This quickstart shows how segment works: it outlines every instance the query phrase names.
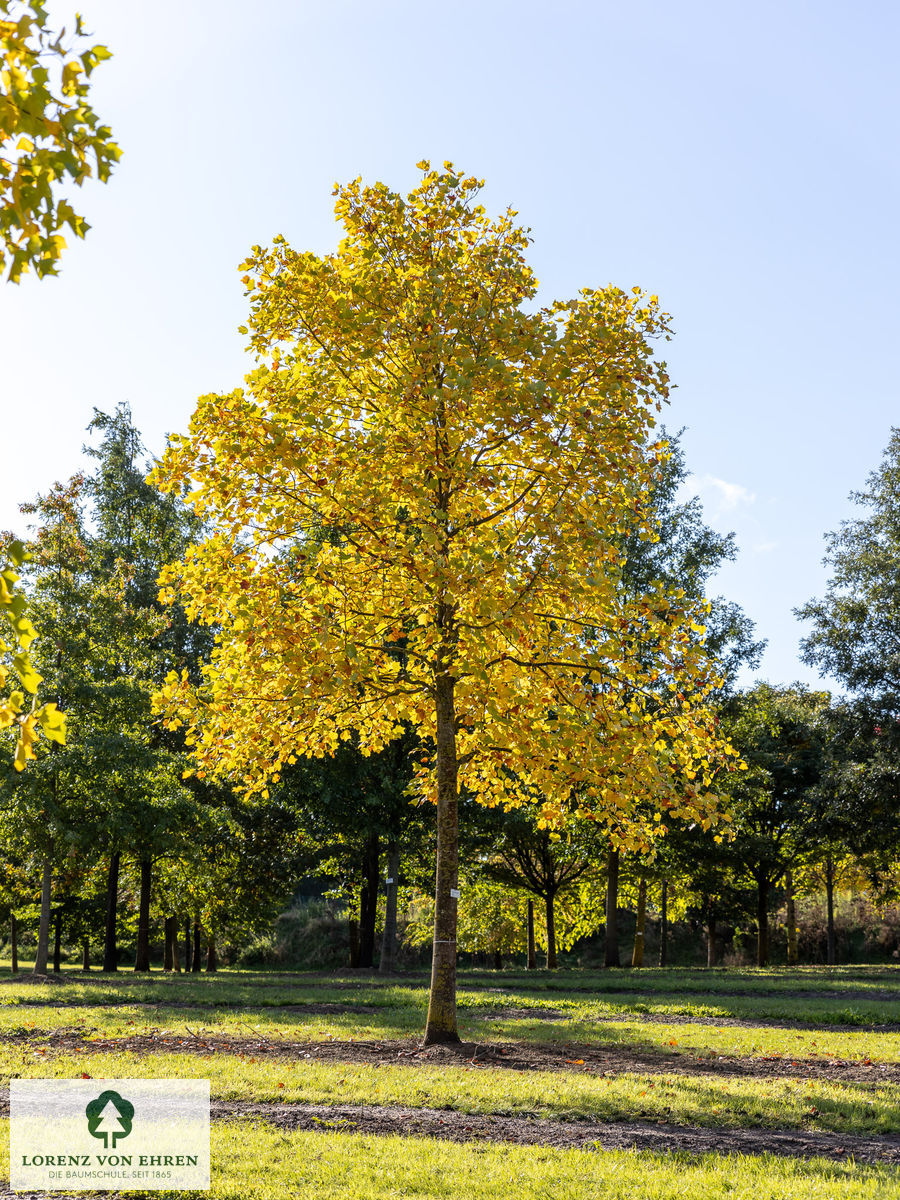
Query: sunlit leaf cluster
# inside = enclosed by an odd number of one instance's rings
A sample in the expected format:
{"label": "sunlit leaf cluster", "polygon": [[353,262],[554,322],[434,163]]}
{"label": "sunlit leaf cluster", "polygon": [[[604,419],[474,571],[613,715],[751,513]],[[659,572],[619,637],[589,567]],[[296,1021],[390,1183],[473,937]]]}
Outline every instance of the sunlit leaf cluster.
{"label": "sunlit leaf cluster", "polygon": [[76,237],[83,237],[89,226],[59,189],[62,184],[80,185],[92,175],[105,182],[120,154],[110,129],[102,124],[88,101],[90,78],[95,66],[111,56],[106,46],[88,44],[80,15],[76,17],[70,38],[64,28],[57,33],[48,28],[47,7],[38,0],[0,0],[0,267],[16,283],[29,268],[40,276],[56,274],[58,261],[65,242],[62,232],[66,225]]}
{"label": "sunlit leaf cluster", "polygon": [[[17,587],[19,576],[17,569],[25,559],[25,550],[20,542],[12,542],[7,550],[7,560],[0,570],[0,730],[12,731],[16,740],[14,764],[16,770],[21,771],[28,760],[34,757],[34,745],[41,731],[52,742],[65,743],[65,718],[53,701],[38,707],[36,696],[41,677],[34,668],[29,651],[36,636],[35,630],[27,615],[25,598]],[[6,694],[11,679],[15,686]]]}

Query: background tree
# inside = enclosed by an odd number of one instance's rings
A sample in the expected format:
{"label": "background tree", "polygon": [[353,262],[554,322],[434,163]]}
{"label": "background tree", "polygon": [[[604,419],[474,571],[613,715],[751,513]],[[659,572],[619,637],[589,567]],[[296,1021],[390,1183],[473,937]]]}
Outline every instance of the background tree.
{"label": "background tree", "polygon": [[46,6],[38,0],[0,0],[0,269],[7,269],[8,281],[18,282],[23,272],[31,268],[40,276],[56,274],[58,261],[65,242],[60,231],[66,226],[79,238],[90,228],[59,189],[61,182],[80,185],[93,174],[105,183],[121,153],[108,127],[101,124],[89,103],[89,79],[96,65],[111,56],[106,46],[87,44],[82,18],[76,14],[72,36],[67,43],[65,27],[56,33],[49,28]]}
{"label": "background tree", "polygon": [[851,494],[851,500],[869,511],[868,515],[841,522],[840,530],[826,535],[827,552],[824,562],[833,569],[824,598],[810,601],[795,612],[798,618],[812,622],[812,631],[801,643],[804,661],[839,679],[853,695],[868,702],[875,720],[884,726],[900,717],[900,508],[900,429],[893,429],[879,468],[868,477],[866,489]]}
{"label": "background tree", "polygon": [[729,840],[720,847],[722,860],[735,866],[738,878],[751,882],[756,895],[757,941],[757,965],[766,966],[769,958],[768,917],[772,889],[803,856],[814,850],[820,817],[818,789],[825,769],[823,715],[829,703],[828,693],[810,692],[799,684],[782,690],[765,683],[732,698],[723,713],[729,732],[749,769],[731,777],[732,821]]}

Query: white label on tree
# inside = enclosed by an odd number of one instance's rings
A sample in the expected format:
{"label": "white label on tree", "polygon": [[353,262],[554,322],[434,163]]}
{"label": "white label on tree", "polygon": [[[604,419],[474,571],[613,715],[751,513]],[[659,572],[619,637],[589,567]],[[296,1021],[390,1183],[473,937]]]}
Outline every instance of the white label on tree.
{"label": "white label on tree", "polygon": [[459,899],[460,895],[460,891],[454,888],[450,888],[450,894],[451,898]]}
{"label": "white label on tree", "polygon": [[387,877],[386,882],[388,884],[392,884],[395,882],[394,881],[393,877]]}

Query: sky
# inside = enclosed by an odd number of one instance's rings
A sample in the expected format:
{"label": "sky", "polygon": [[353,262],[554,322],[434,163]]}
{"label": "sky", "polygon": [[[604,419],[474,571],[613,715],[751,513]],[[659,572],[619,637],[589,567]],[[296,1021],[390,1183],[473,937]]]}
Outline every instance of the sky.
{"label": "sky", "polygon": [[[671,314],[676,336],[664,351],[676,389],[663,420],[682,435],[687,463],[710,525],[737,534],[740,556],[720,572],[710,590],[740,603],[769,645],[756,677],[823,686],[816,671],[801,664],[794,608],[825,589],[824,534],[855,514],[848,497],[878,465],[898,410],[892,351],[898,320],[898,5],[877,0],[854,6],[826,0],[729,5],[713,2],[460,0],[451,6],[413,0],[289,2],[83,0],[86,25],[115,55],[93,75],[92,103],[124,149],[110,184],[86,183],[76,197],[92,228],[83,243],[70,239],[58,278],[0,285],[0,526],[25,531],[17,505],[78,470],[91,412],[127,402],[151,452],[161,451],[167,434],[185,430],[197,396],[238,387],[251,365],[237,328],[247,317],[239,267],[251,248],[283,233],[295,248],[324,253],[337,246],[331,187],[359,175],[406,193],[416,184],[418,160],[447,161],[486,180],[481,202],[493,213],[512,205],[534,238],[530,256],[544,302],[610,283],[654,291]],[[73,8],[50,0],[53,23],[71,23]]]}

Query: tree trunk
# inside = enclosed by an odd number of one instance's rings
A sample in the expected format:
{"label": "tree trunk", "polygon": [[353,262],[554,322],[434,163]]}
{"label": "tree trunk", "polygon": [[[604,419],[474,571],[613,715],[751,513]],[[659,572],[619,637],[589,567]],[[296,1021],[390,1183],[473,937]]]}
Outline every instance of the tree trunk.
{"label": "tree trunk", "polygon": [[56,909],[54,913],[54,936],[53,969],[54,973],[59,974],[61,971],[61,921],[62,915],[60,909]]}
{"label": "tree trunk", "polygon": [[211,931],[209,937],[207,953],[206,970],[207,973],[216,973],[218,968],[215,936]]}
{"label": "tree trunk", "polygon": [[17,919],[15,915],[11,914],[10,922],[11,936],[11,971],[13,975],[18,974],[18,948],[17,935],[18,931],[17,924]]}
{"label": "tree trunk", "polygon": [[202,931],[199,918],[195,918],[193,933],[193,952],[191,970],[192,973],[200,973],[202,968],[201,960],[202,956],[201,947],[201,937]]}
{"label": "tree trunk", "polygon": [[768,965],[769,952],[768,941],[768,877],[763,872],[757,875],[758,900],[757,907],[758,932],[757,965],[762,968]]}
{"label": "tree trunk", "polygon": [[826,861],[826,890],[827,912],[827,965],[836,965],[836,940],[834,920],[834,868],[833,861],[830,856]]}
{"label": "tree trunk", "polygon": [[190,921],[186,919],[184,927],[184,972],[188,974],[191,970],[191,928]]}
{"label": "tree trunk", "polygon": [[400,855],[397,842],[393,839],[388,846],[388,873],[386,881],[386,900],[385,919],[379,968],[379,974],[391,974],[395,968],[397,937],[397,914]]}
{"label": "tree trunk", "polygon": [[375,935],[377,916],[377,902],[379,878],[379,838],[377,832],[371,832],[366,841],[364,851],[364,881],[361,891],[360,914],[360,945],[359,966],[370,970],[374,965]]}
{"label": "tree trunk", "polygon": [[666,879],[663,879],[661,889],[660,930],[659,967],[667,967],[667,948],[668,930],[667,907],[668,883]]}
{"label": "tree trunk", "polygon": [[647,885],[645,877],[641,877],[639,883],[634,943],[631,968],[639,968],[643,966],[646,922],[646,901]]}
{"label": "tree trunk", "polygon": [[348,921],[349,939],[349,964],[351,968],[356,968],[359,966],[360,958],[359,924],[356,918],[350,917]]}
{"label": "tree trunk", "polygon": [[535,926],[534,928],[534,902],[530,898],[527,902],[527,970],[536,970]]}
{"label": "tree trunk", "polygon": [[617,909],[619,865],[620,854],[618,850],[611,850],[608,861],[607,874],[605,945],[605,954],[604,967],[620,967],[620,960],[618,940]]}
{"label": "tree trunk", "polygon": [[120,863],[120,851],[114,851],[110,857],[107,884],[107,906],[104,949],[102,971],[107,972],[117,972],[117,920],[118,886]]}
{"label": "tree trunk", "polygon": [[150,972],[149,943],[149,931],[152,863],[149,858],[140,859],[140,881],[139,912],[136,955],[134,967],[134,972]]}
{"label": "tree trunk", "polygon": [[88,938],[84,938],[82,945],[83,952],[82,961],[82,969],[85,973],[90,971],[90,943]]}
{"label": "tree trunk", "polygon": [[716,942],[717,928],[716,916],[712,897],[708,897],[706,906],[707,914],[707,967],[712,967],[716,966],[717,960],[717,946]]}
{"label": "tree trunk", "polygon": [[498,949],[494,951],[493,958],[493,968],[496,970],[502,970],[503,962],[503,956],[501,950]]}
{"label": "tree trunk", "polygon": [[798,944],[794,890],[793,885],[792,873],[789,868],[785,873],[786,911],[787,957],[788,965],[795,966],[799,963]]}
{"label": "tree trunk", "polygon": [[554,893],[545,894],[546,925],[546,969],[553,970],[558,968],[555,928],[555,918],[554,905],[555,897]]}
{"label": "tree trunk", "polygon": [[49,933],[51,913],[51,898],[52,868],[49,856],[44,861],[42,880],[41,908],[37,948],[34,969],[34,975],[46,975],[47,967],[49,947]]}
{"label": "tree trunk", "polygon": [[436,724],[437,821],[437,850],[433,955],[429,1007],[423,1045],[459,1042],[456,1006],[456,952],[458,905],[458,774],[454,701],[454,682],[443,666],[435,678]]}
{"label": "tree trunk", "polygon": [[169,972],[173,971],[175,963],[175,944],[177,920],[175,917],[166,917],[164,924],[164,972]]}

